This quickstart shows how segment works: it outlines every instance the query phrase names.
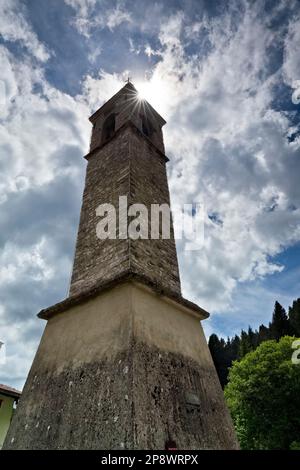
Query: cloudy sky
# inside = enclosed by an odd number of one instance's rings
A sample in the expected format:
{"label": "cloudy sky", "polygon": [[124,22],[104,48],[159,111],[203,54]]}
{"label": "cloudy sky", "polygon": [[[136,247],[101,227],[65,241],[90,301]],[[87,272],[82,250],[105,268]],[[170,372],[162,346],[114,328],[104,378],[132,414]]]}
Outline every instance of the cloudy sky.
{"label": "cloudy sky", "polygon": [[232,335],[250,324],[254,327],[269,321],[276,298],[286,307],[300,294],[300,39],[300,5],[298,0],[246,1],[179,0],[175,1],[51,0],[0,0],[0,339],[6,343],[7,363],[0,366],[0,381],[18,387],[23,385],[44,326],[36,317],[38,310],[65,298],[68,289],[86,165],[82,156],[87,153],[91,128],[88,116],[122,86],[129,72],[134,83],[168,122],[164,130],[172,203],[203,201],[206,210],[204,247],[200,251],[186,252],[182,243],[177,243],[184,295],[209,310],[212,314],[205,327],[207,335],[213,331],[224,336]]}

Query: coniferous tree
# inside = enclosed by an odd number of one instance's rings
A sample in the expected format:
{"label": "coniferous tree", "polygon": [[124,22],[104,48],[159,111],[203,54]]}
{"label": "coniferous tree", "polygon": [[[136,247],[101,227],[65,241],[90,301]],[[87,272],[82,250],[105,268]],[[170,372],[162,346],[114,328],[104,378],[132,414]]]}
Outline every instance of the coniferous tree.
{"label": "coniferous tree", "polygon": [[276,301],[275,304],[272,318],[272,322],[270,324],[270,333],[271,339],[275,339],[277,341],[283,336],[288,335],[290,331],[290,327],[288,318],[285,310],[281,305],[280,303]]}
{"label": "coniferous tree", "polygon": [[261,324],[259,328],[258,335],[258,344],[261,344],[262,342],[270,339],[270,332],[269,328],[262,324]]}
{"label": "coniferous tree", "polygon": [[248,331],[241,330],[240,336],[236,335],[232,338],[228,338],[226,342],[223,338],[219,339],[217,335],[212,334],[209,339],[209,347],[219,378],[221,384],[223,388],[227,384],[229,371],[234,360],[240,360],[248,353],[254,350],[263,342],[272,339],[279,340],[282,336],[291,335],[300,336],[300,297],[292,303],[292,307],[289,307],[289,315],[288,317],[285,310],[276,300],[275,304],[272,319],[268,327],[262,324],[260,325],[258,330],[253,331],[249,325]]}
{"label": "coniferous tree", "polygon": [[238,359],[239,358],[240,359],[244,357],[248,352],[252,351],[252,348],[249,336],[247,332],[243,330],[241,332],[240,342]]}
{"label": "coniferous tree", "polygon": [[300,298],[296,299],[298,300],[293,301],[292,307],[289,307],[289,319],[291,330],[291,334],[293,334],[297,336],[300,336]]}
{"label": "coniferous tree", "polygon": [[248,330],[248,335],[249,343],[251,347],[251,350],[254,350],[258,345],[258,334],[255,330],[255,333],[249,325]]}
{"label": "coniferous tree", "polygon": [[235,335],[233,339],[232,337],[231,344],[231,363],[238,358],[240,343],[240,337],[237,335]]}
{"label": "coniferous tree", "polygon": [[236,359],[236,353],[235,355],[233,340],[228,337],[225,346],[225,364],[228,374],[228,369],[231,367],[232,363],[232,361]]}

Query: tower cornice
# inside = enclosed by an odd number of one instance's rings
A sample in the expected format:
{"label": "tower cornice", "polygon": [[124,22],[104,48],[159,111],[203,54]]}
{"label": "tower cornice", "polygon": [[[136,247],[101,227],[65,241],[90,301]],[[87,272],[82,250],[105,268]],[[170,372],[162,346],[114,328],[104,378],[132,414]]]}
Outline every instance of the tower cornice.
{"label": "tower cornice", "polygon": [[106,282],[100,282],[90,289],[88,289],[76,295],[71,296],[66,299],[40,311],[37,316],[42,319],[48,320],[55,315],[64,312],[74,306],[85,302],[88,300],[98,296],[102,292],[109,290],[118,285],[130,282],[138,283],[154,292],[154,293],[178,304],[182,307],[189,310],[191,314],[198,317],[200,321],[207,318],[211,315],[205,310],[196,304],[186,299],[179,294],[169,289],[163,288],[160,284],[155,282],[146,276],[128,270],[128,271],[117,277]]}
{"label": "tower cornice", "polygon": [[143,136],[143,137],[147,142],[158,154],[165,162],[169,162],[169,159],[151,140],[141,132],[139,128],[135,125],[135,123],[130,120],[124,123],[112,136],[104,142],[103,142],[85,155],[84,156],[85,159],[88,160],[95,154],[113,140],[124,130],[129,127],[133,128],[139,135]]}

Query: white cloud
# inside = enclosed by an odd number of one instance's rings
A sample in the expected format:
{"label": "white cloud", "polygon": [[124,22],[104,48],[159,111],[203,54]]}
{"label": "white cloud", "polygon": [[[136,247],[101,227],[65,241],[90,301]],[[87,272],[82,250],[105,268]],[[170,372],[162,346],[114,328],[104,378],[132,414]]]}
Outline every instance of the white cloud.
{"label": "white cloud", "polygon": [[75,19],[72,21],[78,32],[87,38],[89,38],[92,32],[96,29],[108,28],[112,31],[123,23],[131,23],[131,13],[122,7],[120,3],[116,3],[114,7],[110,8],[101,0],[65,0],[65,3],[70,6],[75,10]]}
{"label": "white cloud", "polygon": [[300,36],[300,16],[291,21],[289,25],[288,33],[285,38],[284,45],[284,49],[285,57],[283,69],[285,79],[287,84],[291,86],[296,88],[296,81],[300,80],[300,56],[299,52]]}
{"label": "white cloud", "polygon": [[100,46],[93,48],[93,50],[88,54],[88,58],[91,64],[95,64],[98,58],[101,54],[102,52],[102,48]]}
{"label": "white cloud", "polygon": [[90,10],[94,8],[97,2],[97,0],[65,0],[65,3],[70,6],[75,10],[77,11],[78,15],[83,17],[87,17],[90,11]]}
{"label": "white cloud", "polygon": [[0,46],[0,78],[5,88],[5,106],[1,108],[0,123],[0,227],[0,314],[0,339],[5,342],[8,356],[7,364],[2,366],[0,372],[1,380],[19,386],[23,383],[33,356],[43,324],[35,316],[39,309],[65,295],[71,266],[70,252],[73,248],[83,175],[81,157],[88,149],[90,126],[88,119],[90,110],[84,100],[77,100],[51,87],[44,77],[43,71],[28,58],[16,59],[4,46]]}
{"label": "white cloud", "polygon": [[129,47],[130,52],[134,54],[139,55],[141,51],[141,46],[136,46],[133,39],[131,38],[128,39],[130,48]]}
{"label": "white cloud", "polygon": [[[27,185],[41,185],[51,180],[60,169],[58,160],[52,156],[69,141],[78,146],[88,148],[88,136],[90,127],[87,120],[89,110],[84,103],[80,104],[70,97],[49,86],[43,76],[41,70],[33,67],[30,61],[16,61],[3,45],[0,49],[1,62],[5,65],[0,72],[0,78],[7,89],[5,106],[1,111],[1,118],[6,120],[0,123],[0,138],[3,155],[2,164],[7,164],[6,171],[1,173],[0,180],[0,188],[1,200],[5,199],[6,193],[13,192]],[[40,89],[39,94],[34,91],[35,87]]]}
{"label": "white cloud", "polygon": [[9,242],[5,245],[4,249],[0,252],[0,282],[2,286],[8,283],[13,283],[17,278],[21,278],[23,276],[29,276],[35,281],[48,281],[53,277],[54,271],[52,267],[48,265],[45,260],[47,248],[45,238],[42,238],[38,243],[30,248],[23,249]]}
{"label": "white cloud", "polygon": [[19,0],[2,0],[1,3],[0,28],[0,34],[5,41],[15,41],[19,42],[34,56],[39,60],[43,62],[47,61],[50,57],[50,53],[45,46],[45,45],[40,42],[25,17],[26,11],[22,4]]}
{"label": "white cloud", "polygon": [[[29,371],[34,355],[38,346],[39,340],[44,326],[41,321],[39,324],[36,319],[25,318],[27,319],[16,323],[4,324],[2,322],[1,308],[0,310],[0,339],[5,343],[6,359],[4,363],[0,365],[0,371],[1,383],[6,383],[21,390],[24,384],[24,379]],[[23,341],[25,337],[27,341]]]}
{"label": "white cloud", "polygon": [[149,57],[157,55],[158,56],[162,55],[160,51],[157,51],[151,48],[151,46],[149,44],[145,46],[144,50],[145,54]]}
{"label": "white cloud", "polygon": [[89,75],[85,79],[83,83],[83,96],[77,98],[80,100],[85,99],[88,103],[90,108],[91,108],[95,111],[124,85],[124,79],[126,75],[125,71],[121,74],[111,74],[101,70],[95,78]]}
{"label": "white cloud", "polygon": [[107,15],[106,22],[107,26],[112,30],[124,22],[130,22],[131,20],[131,16],[129,12],[121,8],[119,4],[115,9],[110,10]]}

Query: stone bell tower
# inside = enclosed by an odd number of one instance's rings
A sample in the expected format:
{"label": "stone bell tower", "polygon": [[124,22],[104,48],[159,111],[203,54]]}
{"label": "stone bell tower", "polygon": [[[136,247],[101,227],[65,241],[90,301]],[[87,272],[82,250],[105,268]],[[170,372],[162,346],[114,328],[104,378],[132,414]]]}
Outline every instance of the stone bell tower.
{"label": "stone bell tower", "polygon": [[236,449],[238,446],[232,424],[202,329],[200,321],[208,317],[206,311],[182,297],[172,222],[170,238],[148,239],[144,238],[130,239],[119,222],[116,239],[99,239],[95,233],[98,221],[97,208],[100,204],[113,204],[117,209],[117,221],[124,213],[127,220],[127,208],[119,206],[119,196],[126,196],[127,204],[141,203],[151,210],[151,204],[170,204],[162,129],[165,121],[147,102],[138,100],[136,89],[128,82],[123,88],[90,117],[93,126],[90,150],[87,156],[87,171],[69,296],[63,301],[41,311],[38,316],[48,321],[25,385],[23,393],[5,442],[5,449],[167,449],[170,442],[179,449]]}

